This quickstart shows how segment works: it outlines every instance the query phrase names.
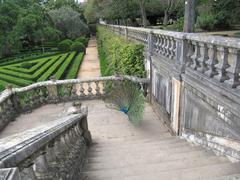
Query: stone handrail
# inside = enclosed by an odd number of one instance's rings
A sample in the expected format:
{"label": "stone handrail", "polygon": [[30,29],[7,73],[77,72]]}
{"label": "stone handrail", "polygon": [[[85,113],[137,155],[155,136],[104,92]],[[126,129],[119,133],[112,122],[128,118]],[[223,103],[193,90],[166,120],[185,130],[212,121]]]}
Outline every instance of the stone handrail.
{"label": "stone handrail", "polygon": [[25,131],[25,132],[13,135],[0,140],[0,179],[14,180],[17,179],[71,179],[80,179],[81,170],[87,150],[87,146],[91,143],[91,136],[88,130],[87,119],[87,109],[85,108],[79,114],[71,115],[31,130]]}
{"label": "stone handrail", "polygon": [[[127,39],[133,40],[144,44],[146,48],[147,56],[152,56],[159,57],[158,59],[174,64],[176,70],[181,73],[195,73],[223,87],[235,91],[240,87],[240,40],[237,38],[232,38],[209,35],[205,35],[200,33],[188,33],[158,30],[144,28],[140,28],[111,25],[103,25],[110,29],[115,33],[123,36]],[[240,94],[239,89],[236,94]]]}
{"label": "stone handrail", "polygon": [[84,79],[63,80],[57,81],[53,80],[49,81],[36,83],[26,87],[20,88],[6,89],[0,96],[0,130],[4,128],[10,122],[15,119],[18,114],[24,112],[29,112],[38,107],[45,104],[62,102],[78,100],[102,98],[106,95],[106,91],[109,85],[109,83],[113,83],[117,81],[121,81],[126,80],[134,82],[140,85],[145,94],[147,93],[147,88],[146,84],[150,81],[147,79],[128,76],[111,76],[109,77],[100,77],[96,78]]}

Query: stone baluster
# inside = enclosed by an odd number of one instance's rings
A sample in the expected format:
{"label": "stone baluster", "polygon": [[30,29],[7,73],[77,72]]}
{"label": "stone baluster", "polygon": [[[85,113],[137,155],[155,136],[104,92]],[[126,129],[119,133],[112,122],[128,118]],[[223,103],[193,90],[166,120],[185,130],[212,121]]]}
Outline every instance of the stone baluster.
{"label": "stone baluster", "polygon": [[37,178],[35,174],[33,166],[34,166],[34,161],[33,163],[32,159],[26,159],[20,166],[20,172],[21,180],[37,180]]}
{"label": "stone baluster", "polygon": [[165,55],[166,51],[165,46],[166,48],[166,41],[165,36],[161,36],[162,43],[161,44],[161,54],[164,55]]}
{"label": "stone baluster", "polygon": [[92,96],[93,95],[92,91],[91,82],[86,83],[88,84],[88,96]]}
{"label": "stone baluster", "polygon": [[217,75],[216,67],[214,66],[218,63],[217,56],[217,49],[215,45],[210,44],[208,45],[209,51],[209,58],[206,63],[208,67],[208,71],[205,72],[206,75],[211,78],[216,75]]}
{"label": "stone baluster", "polygon": [[216,66],[216,67],[218,74],[215,78],[219,81],[221,82],[225,82],[224,81],[229,79],[229,77],[228,77],[226,69],[229,67],[228,60],[228,49],[224,47],[219,47],[218,50],[220,53],[220,58],[219,62]]}
{"label": "stone baluster", "polygon": [[186,52],[186,67],[190,67],[194,64],[193,63],[191,56],[192,57],[194,53],[194,47],[192,43],[190,42],[192,41],[187,41],[186,39],[186,48],[185,46]]}
{"label": "stone baluster", "polygon": [[165,50],[166,48],[165,52],[165,56],[168,57],[170,56],[170,46],[171,46],[170,42],[170,38],[167,36],[165,36],[166,42]]}
{"label": "stone baluster", "polygon": [[171,37],[169,38],[170,44],[169,53],[170,51],[169,58],[172,59],[175,57],[175,56],[176,42],[175,42],[173,37]]}
{"label": "stone baluster", "polygon": [[208,69],[207,70],[207,65],[206,63],[208,59],[208,48],[206,44],[204,43],[199,43],[200,49],[200,58],[199,56],[198,60],[200,67],[199,67],[196,69],[202,73],[206,72]]}
{"label": "stone baluster", "polygon": [[95,82],[96,86],[96,96],[100,96],[102,94],[100,92],[99,81],[97,81]]}
{"label": "stone baluster", "polygon": [[240,74],[239,76],[240,72],[240,51],[239,49],[231,48],[229,50],[230,54],[231,52],[232,61],[229,68],[227,69],[226,70],[228,75],[230,79],[225,82],[230,86],[230,87],[235,88],[240,85]]}
{"label": "stone baluster", "polygon": [[199,63],[198,59],[200,58],[200,47],[198,42],[193,41],[192,43],[194,47],[194,52],[192,56],[191,57],[193,64],[190,66],[195,70],[200,66]]}
{"label": "stone baluster", "polygon": [[76,100],[78,98],[76,86],[73,86],[71,92],[71,100]]}
{"label": "stone baluster", "polygon": [[85,97],[86,96],[84,86],[83,88],[83,83],[80,83],[80,97]]}

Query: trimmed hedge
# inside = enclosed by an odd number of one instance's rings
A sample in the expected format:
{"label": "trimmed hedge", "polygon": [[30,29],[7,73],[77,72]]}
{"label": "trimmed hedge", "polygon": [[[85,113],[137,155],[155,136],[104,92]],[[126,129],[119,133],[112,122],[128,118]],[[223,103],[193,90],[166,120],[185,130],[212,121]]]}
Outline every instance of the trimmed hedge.
{"label": "trimmed hedge", "polygon": [[42,68],[37,71],[32,75],[24,73],[17,73],[14,71],[9,70],[5,69],[0,69],[0,73],[1,73],[17,77],[18,78],[22,78],[35,81],[39,76],[43,73],[56,61],[58,61],[58,59],[62,56],[55,56],[57,57],[53,58],[45,64]]}
{"label": "trimmed hedge", "polygon": [[86,47],[88,44],[88,40],[89,42],[88,38],[82,37],[80,37],[76,39],[75,42],[80,42]]}
{"label": "trimmed hedge", "polygon": [[22,79],[24,78],[19,78],[11,76],[5,74],[1,74],[0,79],[10,83],[12,83],[16,85],[22,86],[26,86],[33,83],[33,81]]}
{"label": "trimmed hedge", "polygon": [[73,41],[69,39],[66,39],[62,41],[58,44],[58,49],[62,52],[66,52],[70,51],[70,48],[73,43]]}
{"label": "trimmed hedge", "polygon": [[36,64],[36,65],[29,69],[21,68],[22,67],[7,66],[6,69],[13,70],[17,72],[24,73],[31,73],[37,70],[46,63],[52,59],[50,58],[43,58],[45,59],[41,59],[37,60],[40,61],[40,60],[42,61]]}
{"label": "trimmed hedge", "polygon": [[83,60],[84,55],[83,53],[79,53],[75,58],[73,63],[70,69],[67,74],[66,79],[72,79],[76,78],[81,64]]}
{"label": "trimmed hedge", "polygon": [[62,68],[59,68],[54,77],[55,77],[55,79],[59,80],[59,78],[60,80],[66,70],[73,60],[76,54],[76,52],[73,52],[73,54],[72,52],[64,62],[61,67]]}
{"label": "trimmed hedge", "polygon": [[105,73],[101,75],[105,75],[106,72],[109,76],[109,74],[113,74],[117,73],[118,74],[131,75],[139,77],[145,77],[146,73],[144,63],[144,59],[143,55],[144,47],[142,44],[138,44],[131,42],[126,42],[125,39],[114,34],[110,31],[103,27],[97,27],[98,47],[99,50],[100,48],[100,53],[105,56],[105,57],[104,61],[100,56],[100,61],[103,73]]}
{"label": "trimmed hedge", "polygon": [[37,60],[35,59],[43,58],[51,56],[54,56],[60,54],[59,51],[57,54],[56,52],[52,53],[53,52],[49,53],[50,52],[46,53],[45,53],[38,56],[32,56],[25,58],[19,58],[9,61],[1,63],[0,62],[0,66],[10,65],[16,63],[20,63],[28,61]]}
{"label": "trimmed hedge", "polygon": [[68,56],[70,54],[66,54],[64,55],[49,68],[37,81],[39,81],[37,82],[49,80],[49,77],[54,74],[54,72],[58,69]]}
{"label": "trimmed hedge", "polygon": [[74,42],[71,46],[71,48],[70,46],[71,51],[84,52],[85,52],[85,47],[83,43],[79,42]]}

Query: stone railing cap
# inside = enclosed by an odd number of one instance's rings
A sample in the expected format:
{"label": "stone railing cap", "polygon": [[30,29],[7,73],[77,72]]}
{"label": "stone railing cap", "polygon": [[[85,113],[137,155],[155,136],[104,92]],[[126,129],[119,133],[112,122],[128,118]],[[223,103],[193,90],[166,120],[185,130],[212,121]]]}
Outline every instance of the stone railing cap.
{"label": "stone railing cap", "polygon": [[16,167],[18,163],[22,162],[22,161],[30,156],[53,139],[73,125],[82,119],[82,118],[87,117],[87,113],[79,113],[81,114],[76,114],[67,116],[63,118],[59,119],[24,132],[12,135],[2,139],[0,139],[0,148],[1,146],[0,155],[0,168]]}

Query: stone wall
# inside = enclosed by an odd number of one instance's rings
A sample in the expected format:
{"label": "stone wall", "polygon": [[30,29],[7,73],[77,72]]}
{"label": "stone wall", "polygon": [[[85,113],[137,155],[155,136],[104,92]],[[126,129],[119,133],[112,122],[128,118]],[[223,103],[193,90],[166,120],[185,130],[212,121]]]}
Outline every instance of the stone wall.
{"label": "stone wall", "polygon": [[240,159],[240,62],[240,39],[204,35],[200,34],[175,32],[142,28],[108,25],[102,25],[115,33],[122,36],[127,40],[134,41],[145,45],[146,67],[151,80],[151,87],[152,102],[157,103],[158,109],[168,114],[169,118],[167,121],[171,129],[177,134],[186,138],[191,141],[198,143],[217,150],[234,158]]}

